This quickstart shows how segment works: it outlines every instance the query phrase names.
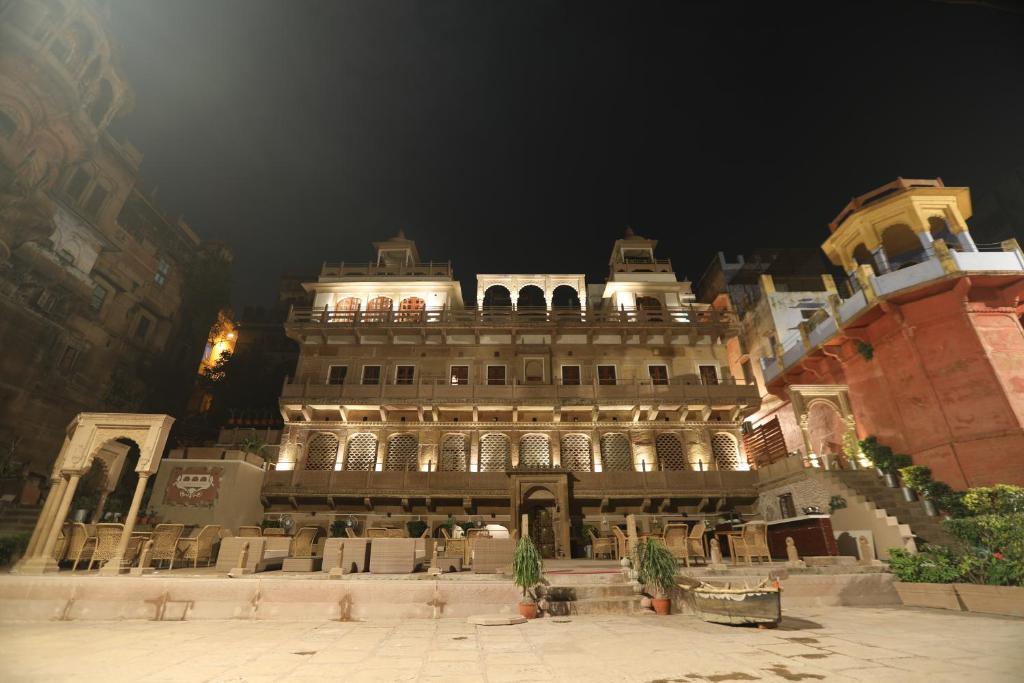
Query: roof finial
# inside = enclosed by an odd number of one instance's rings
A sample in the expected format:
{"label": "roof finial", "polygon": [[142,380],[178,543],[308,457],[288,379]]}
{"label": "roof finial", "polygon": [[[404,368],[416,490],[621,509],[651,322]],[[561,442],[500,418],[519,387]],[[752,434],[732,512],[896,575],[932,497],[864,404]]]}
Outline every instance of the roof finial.
{"label": "roof finial", "polygon": [[635,234],[631,226],[627,224],[624,235],[627,238],[631,238],[635,236]]}
{"label": "roof finial", "polygon": [[404,234],[404,229],[401,228],[400,227],[396,236],[397,239],[406,239],[405,232]]}

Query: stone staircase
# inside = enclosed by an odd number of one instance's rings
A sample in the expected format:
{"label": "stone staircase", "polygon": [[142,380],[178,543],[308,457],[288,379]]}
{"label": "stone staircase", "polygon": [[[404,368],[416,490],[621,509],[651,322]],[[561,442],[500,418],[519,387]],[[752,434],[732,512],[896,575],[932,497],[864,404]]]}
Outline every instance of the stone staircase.
{"label": "stone staircase", "polygon": [[902,525],[908,525],[919,547],[924,543],[950,545],[954,539],[941,527],[942,516],[932,517],[926,515],[923,505],[920,501],[910,502],[905,501],[900,489],[887,487],[883,478],[878,476],[874,469],[863,469],[859,470],[831,470],[826,473],[832,478],[872,503],[886,514],[893,517]]}
{"label": "stone staircase", "polygon": [[6,535],[32,532],[40,513],[40,508],[30,507],[6,507],[0,510],[0,535]]}
{"label": "stone staircase", "polygon": [[640,602],[642,596],[635,593],[633,587],[619,570],[596,573],[545,573],[548,584],[543,591],[543,596],[548,602],[547,614],[554,616],[598,615],[607,614],[635,614],[641,612]]}

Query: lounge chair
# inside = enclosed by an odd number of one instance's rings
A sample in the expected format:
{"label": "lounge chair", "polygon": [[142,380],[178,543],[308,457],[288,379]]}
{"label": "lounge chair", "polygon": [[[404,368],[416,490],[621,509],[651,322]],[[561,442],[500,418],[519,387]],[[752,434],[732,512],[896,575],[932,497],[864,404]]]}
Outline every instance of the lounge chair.
{"label": "lounge chair", "polygon": [[705,534],[707,526],[703,520],[694,525],[685,541],[686,545],[685,561],[689,568],[691,559],[699,559],[705,564],[707,564],[707,548],[705,544]]}
{"label": "lounge chair", "polygon": [[769,548],[767,542],[767,525],[763,522],[748,522],[743,528],[741,534],[734,539],[733,546],[734,553],[733,562],[737,563],[742,556],[750,565],[755,558],[762,562],[771,560]]}
{"label": "lounge chair", "polygon": [[327,572],[340,566],[349,573],[368,572],[371,547],[371,540],[363,538],[330,538],[324,543],[322,571]]}
{"label": "lounge chair", "polygon": [[618,557],[621,558],[629,557],[629,550],[630,550],[627,537],[621,529],[617,526],[612,526],[613,536],[616,542]]}
{"label": "lounge chair", "polygon": [[677,560],[685,560],[687,555],[687,539],[689,532],[689,528],[686,524],[678,523],[670,523],[665,526],[662,535],[662,539],[663,543],[670,551]]}
{"label": "lounge chair", "polygon": [[179,539],[179,543],[185,546],[182,553],[182,557],[185,561],[192,560],[195,569],[201,559],[206,561],[206,566],[210,566],[213,562],[213,544],[219,537],[221,525],[206,525],[196,536]]}
{"label": "lounge chair", "polygon": [[261,526],[239,526],[237,536],[240,537],[262,537],[263,535]]}
{"label": "lounge chair", "polygon": [[80,562],[89,561],[95,548],[96,542],[96,537],[90,534],[88,529],[85,524],[78,522],[70,524],[70,528],[66,558],[72,562],[71,570],[76,571]]}
{"label": "lounge chair", "polygon": [[105,563],[114,557],[119,543],[124,531],[124,524],[114,523],[96,524],[95,547],[90,558],[87,571],[91,571],[94,563]]}
{"label": "lounge chair", "polygon": [[320,527],[308,526],[300,529],[291,540],[289,551],[289,557],[311,557],[313,554],[313,546],[320,531]]}
{"label": "lounge chair", "polygon": [[512,560],[515,543],[514,539],[479,538],[476,544],[473,560],[473,573],[500,573],[511,567]]}
{"label": "lounge chair", "polygon": [[592,554],[595,559],[601,556],[606,556],[610,559],[618,559],[618,552],[616,540],[611,537],[599,537],[591,527],[587,532],[591,540]]}
{"label": "lounge chair", "polygon": [[404,538],[379,538],[373,538],[370,550],[370,573],[377,574],[400,574],[413,573],[417,565],[416,539]]}
{"label": "lounge chair", "polygon": [[365,538],[389,538],[388,529],[383,527],[368,527],[365,531]]}
{"label": "lounge chair", "polygon": [[153,543],[149,558],[149,562],[169,562],[168,570],[173,569],[173,565],[177,555],[177,544],[184,528],[184,524],[158,524],[154,530],[152,537]]}

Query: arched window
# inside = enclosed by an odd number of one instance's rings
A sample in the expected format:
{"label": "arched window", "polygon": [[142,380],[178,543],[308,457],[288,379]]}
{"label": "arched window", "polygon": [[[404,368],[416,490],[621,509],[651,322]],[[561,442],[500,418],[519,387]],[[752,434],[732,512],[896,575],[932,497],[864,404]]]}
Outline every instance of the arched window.
{"label": "arched window", "polygon": [[546,306],[544,291],[538,286],[534,285],[526,285],[519,290],[516,303],[516,308],[520,310],[544,310]]}
{"label": "arched window", "polygon": [[876,276],[879,274],[877,264],[872,254],[862,242],[853,250],[851,254],[857,265],[870,265]]}
{"label": "arched window", "polygon": [[923,257],[923,247],[918,237],[910,227],[904,224],[896,224],[886,228],[882,234],[882,244],[888,261],[892,270],[896,270],[920,262]]}
{"label": "arched window", "polygon": [[335,302],[335,314],[332,319],[339,322],[352,322],[355,317],[355,312],[359,310],[362,301],[356,297],[345,297]]}
{"label": "arched window", "polygon": [[512,303],[510,291],[502,285],[492,285],[485,290],[482,304],[484,309],[495,308],[511,308]]}
{"label": "arched window", "polygon": [[415,435],[409,434],[398,434],[389,439],[384,466],[385,471],[406,471],[418,469],[418,441]]}
{"label": "arched window", "polygon": [[423,312],[426,307],[425,301],[421,298],[417,297],[408,297],[400,301],[399,306],[399,313],[396,317],[399,322],[413,322],[418,323],[423,321]]}
{"label": "arched window", "polygon": [[568,285],[558,285],[552,292],[552,308],[565,308],[580,309],[580,300],[577,291],[572,287]]}
{"label": "arched window", "polygon": [[959,246],[959,242],[951,230],[946,219],[940,216],[932,216],[928,218],[930,236],[935,240],[942,239],[948,247],[955,249]]}
{"label": "arched window", "polygon": [[575,434],[564,435],[561,441],[560,454],[562,468],[570,471],[589,472],[593,470],[591,439],[585,435]]}
{"label": "arched window", "polygon": [[551,469],[551,458],[550,443],[546,435],[536,434],[527,434],[521,438],[519,452],[519,467],[525,469]]}
{"label": "arched window", "polygon": [[643,311],[645,319],[653,321],[658,321],[662,320],[661,310],[662,306],[661,302],[657,298],[649,296],[638,296],[636,299],[637,308]]}
{"label": "arched window", "polygon": [[329,433],[318,433],[311,438],[307,445],[304,469],[308,471],[329,471],[334,469],[337,458],[339,443],[337,436]]}
{"label": "arched window", "polygon": [[479,464],[479,472],[503,472],[509,469],[510,459],[510,441],[508,435],[492,433],[483,436],[480,441]]}
{"label": "arched window", "polygon": [[602,462],[602,471],[630,471],[634,469],[629,439],[622,433],[608,433],[601,436],[600,443]]}
{"label": "arched window", "polygon": [[383,296],[379,296],[368,300],[366,308],[366,313],[363,319],[369,322],[383,322],[387,320],[389,313],[392,309],[393,302],[391,298]]}
{"label": "arched window", "polygon": [[362,433],[351,436],[347,443],[345,462],[345,471],[370,471],[375,469],[377,454],[377,438],[373,434]]}
{"label": "arched window", "polygon": [[735,470],[739,469],[739,454],[738,445],[735,437],[726,433],[716,433],[711,438],[712,454],[719,470]]}
{"label": "arched window", "polygon": [[462,434],[449,434],[443,439],[440,455],[440,459],[438,470],[448,472],[463,472],[467,470],[466,464],[467,460],[466,436]]}
{"label": "arched window", "polygon": [[680,471],[688,469],[681,441],[676,434],[668,433],[661,433],[656,438],[656,453],[661,470]]}

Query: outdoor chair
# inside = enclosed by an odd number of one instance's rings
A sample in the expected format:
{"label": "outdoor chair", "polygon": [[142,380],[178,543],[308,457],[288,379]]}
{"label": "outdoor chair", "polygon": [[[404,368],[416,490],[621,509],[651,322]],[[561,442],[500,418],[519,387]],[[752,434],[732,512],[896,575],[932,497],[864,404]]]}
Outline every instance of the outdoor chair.
{"label": "outdoor chair", "polygon": [[67,552],[70,535],[70,523],[65,523],[62,527],[59,533],[58,540],[54,548],[53,557],[58,563],[58,564],[64,560]]}
{"label": "outdoor chair", "polygon": [[664,544],[670,551],[677,560],[687,560],[689,527],[685,524],[677,523],[670,523],[665,526],[662,537]]}
{"label": "outdoor chair", "polygon": [[173,569],[173,565],[176,558],[178,541],[184,528],[184,524],[160,524],[156,526],[152,536],[153,543],[149,558],[149,562],[169,562],[168,570]]}
{"label": "outdoor chair", "polygon": [[263,535],[261,526],[239,526],[237,536],[240,537],[262,537]]}
{"label": "outdoor chair", "polygon": [[79,563],[90,559],[95,548],[96,541],[96,537],[90,534],[85,524],[78,522],[71,524],[66,558],[72,562],[72,571],[76,570]]}
{"label": "outdoor chair", "polygon": [[513,539],[502,539],[481,537],[477,540],[473,561],[473,573],[500,573],[511,567],[515,543]]}
{"label": "outdoor chair", "polygon": [[388,538],[378,537],[372,540],[370,550],[370,564],[369,569],[371,574],[405,574],[414,572],[417,564],[416,549],[416,539],[404,538]]}
{"label": "outdoor chair", "polygon": [[618,559],[617,543],[613,537],[599,537],[592,528],[587,530],[591,540],[592,554],[595,559],[601,556],[606,556],[610,559]]}
{"label": "outdoor chair", "polygon": [[300,529],[292,539],[289,548],[289,557],[309,557],[313,556],[313,546],[320,531],[320,527],[308,526]]}
{"label": "outdoor chair", "polygon": [[613,535],[616,542],[618,557],[621,558],[629,557],[629,550],[627,540],[628,540],[624,532],[617,526],[612,526]]}
{"label": "outdoor chair", "polygon": [[359,538],[359,537],[351,527],[346,527],[345,529],[346,537],[351,538]]}
{"label": "outdoor chair", "polygon": [[388,538],[388,529],[381,527],[368,527],[365,531],[365,536],[372,539],[379,538]]}
{"label": "outdoor chair", "polygon": [[124,531],[123,524],[115,523],[102,523],[96,525],[95,545],[86,571],[91,571],[94,563],[104,563],[113,558]]}
{"label": "outdoor chair", "polygon": [[707,564],[707,549],[705,545],[705,534],[707,526],[703,520],[693,526],[685,540],[686,549],[685,554],[686,564],[689,568],[691,559],[695,559],[699,558],[704,564]]}
{"label": "outdoor chair", "polygon": [[734,539],[733,546],[734,553],[733,562],[737,563],[742,556],[750,565],[755,558],[761,561],[770,561],[771,557],[766,538],[767,526],[764,522],[748,522],[743,528],[741,534]]}
{"label": "outdoor chair", "polygon": [[183,545],[182,557],[185,561],[192,560],[194,569],[200,560],[205,560],[207,567],[213,563],[213,545],[219,537],[221,525],[206,525],[196,536],[179,539],[179,544]]}

